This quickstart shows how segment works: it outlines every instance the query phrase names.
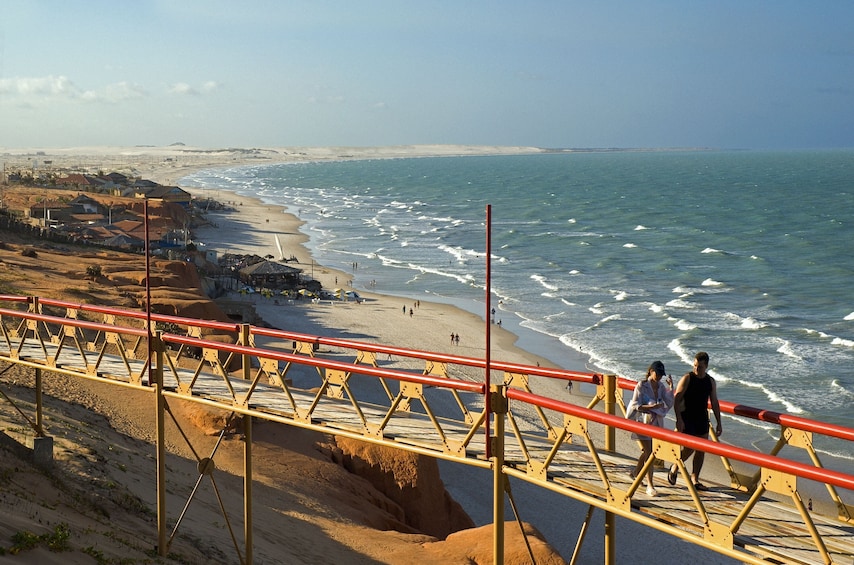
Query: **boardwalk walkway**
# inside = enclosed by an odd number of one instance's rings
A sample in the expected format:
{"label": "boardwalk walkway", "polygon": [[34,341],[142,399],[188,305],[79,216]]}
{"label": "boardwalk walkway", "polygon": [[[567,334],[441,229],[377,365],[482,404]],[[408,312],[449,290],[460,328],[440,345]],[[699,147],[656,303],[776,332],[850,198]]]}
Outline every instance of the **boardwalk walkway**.
{"label": "boardwalk walkway", "polygon": [[[538,368],[505,367],[489,392],[484,383],[456,380],[447,375],[452,360],[421,359],[425,368],[419,372],[379,368],[372,346],[354,344],[355,363],[315,357],[317,338],[294,339],[292,352],[253,347],[253,328],[235,327],[237,344],[224,344],[188,335],[168,334],[152,337],[153,382],[149,384],[147,332],[136,327],[47,316],[34,312],[0,309],[0,361],[138,388],[153,388],[162,377],[162,398],[181,397],[245,415],[364,440],[484,468],[501,465],[503,476],[518,478],[597,507],[740,560],[755,563],[854,563],[854,530],[846,504],[839,502],[840,519],[809,513],[798,495],[797,478],[818,479],[849,489],[854,485],[854,476],[718,444],[700,443],[707,452],[729,457],[757,471],[756,481],[733,472],[733,485],[713,485],[710,491],[699,493],[685,483],[685,468],[678,487],[661,486],[657,497],[646,497],[638,479],[633,482],[628,475],[636,455],[618,453],[608,446],[608,434],[620,427],[627,432],[641,425],[610,414],[621,402],[600,375],[584,376],[599,388],[598,405],[585,407],[538,397],[527,388],[528,374],[537,374]],[[674,463],[681,443],[692,444],[680,433],[652,431],[657,458]],[[487,443],[484,428],[488,420],[495,438]],[[293,381],[313,379],[313,387],[296,387]],[[605,437],[593,440],[592,429],[604,430]],[[538,417],[517,417],[524,411]],[[282,333],[283,342],[295,336]]]}

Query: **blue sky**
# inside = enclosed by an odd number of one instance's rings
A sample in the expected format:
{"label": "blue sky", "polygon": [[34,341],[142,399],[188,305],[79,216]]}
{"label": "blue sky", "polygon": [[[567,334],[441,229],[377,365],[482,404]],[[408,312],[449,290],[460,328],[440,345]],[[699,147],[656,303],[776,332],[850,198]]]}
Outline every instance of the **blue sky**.
{"label": "blue sky", "polygon": [[795,148],[854,147],[854,2],[840,1],[527,1],[286,1],[204,1],[0,0],[0,147],[69,147],[91,145],[166,145],[177,142],[204,147],[448,144],[527,145],[545,147],[664,147]]}

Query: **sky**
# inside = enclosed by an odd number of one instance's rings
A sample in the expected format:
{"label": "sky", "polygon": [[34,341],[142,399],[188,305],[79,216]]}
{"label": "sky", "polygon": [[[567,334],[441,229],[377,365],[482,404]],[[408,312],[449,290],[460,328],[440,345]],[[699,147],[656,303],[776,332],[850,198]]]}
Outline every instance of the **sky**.
{"label": "sky", "polygon": [[437,0],[359,1],[219,0],[0,0],[0,148],[162,145],[177,143],[209,148],[453,144],[531,146],[554,148],[641,148],[690,147],[781,149],[854,147],[854,3],[846,0],[792,1],[717,0],[713,1]]}

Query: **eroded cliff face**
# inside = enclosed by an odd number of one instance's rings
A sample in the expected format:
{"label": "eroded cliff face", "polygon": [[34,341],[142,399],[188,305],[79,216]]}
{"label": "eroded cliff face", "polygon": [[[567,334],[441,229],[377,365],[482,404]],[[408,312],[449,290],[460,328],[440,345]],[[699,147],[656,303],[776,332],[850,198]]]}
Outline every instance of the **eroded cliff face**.
{"label": "eroded cliff face", "polygon": [[[395,530],[404,533],[421,533],[443,540],[451,533],[474,527],[474,522],[446,490],[440,476],[438,465],[435,459],[393,448],[341,437],[327,436],[319,433],[296,429],[282,424],[264,422],[261,436],[281,448],[281,457],[293,460],[294,451],[302,451],[304,456],[320,456],[328,464],[334,464],[360,481],[340,480],[342,473],[321,473],[330,481],[336,477],[338,487],[352,495],[340,498],[341,503],[353,505],[355,500],[373,507],[357,514],[366,525],[383,530]],[[182,402],[174,408],[205,435],[218,435],[223,429],[232,434],[241,434],[242,420],[228,413],[191,402]]]}
{"label": "eroded cliff face", "polygon": [[440,476],[436,459],[400,450],[342,437],[335,437],[331,457],[350,471],[365,479],[402,509],[403,523],[418,531],[443,540],[453,532],[474,527],[474,522],[446,490]]}
{"label": "eroded cliff face", "polygon": [[[313,504],[326,504],[327,510],[382,533],[381,552],[384,562],[406,565],[461,563],[472,565],[487,565],[493,563],[493,525],[477,527],[463,509],[446,491],[435,459],[391,448],[347,438],[329,436],[276,423],[255,424],[258,480],[280,481],[285,477],[300,483],[300,489],[311,494]],[[528,523],[520,524],[505,522],[504,564],[509,565],[527,565],[533,562],[548,565],[564,565],[565,561],[544,539],[541,533]],[[207,407],[187,402],[176,409],[206,435],[218,435],[224,427],[234,434],[241,434],[240,419],[233,420],[227,412],[216,413]],[[368,536],[361,541],[351,536],[350,545],[356,547],[368,542]],[[283,489],[291,493],[296,489],[294,484],[279,484]]]}

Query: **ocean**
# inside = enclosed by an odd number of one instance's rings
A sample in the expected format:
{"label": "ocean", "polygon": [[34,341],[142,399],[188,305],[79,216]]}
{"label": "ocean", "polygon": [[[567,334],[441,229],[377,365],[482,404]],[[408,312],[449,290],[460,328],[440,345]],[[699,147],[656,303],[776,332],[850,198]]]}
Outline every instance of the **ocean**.
{"label": "ocean", "polygon": [[[485,312],[485,225],[487,205],[491,206],[492,287],[496,321],[520,335],[520,345],[555,362],[581,353],[589,369],[640,379],[652,360],[661,359],[675,379],[689,370],[695,352],[708,351],[721,399],[853,427],[854,373],[854,252],[854,150],[775,152],[741,151],[617,152],[569,152],[528,155],[415,158],[264,165],[200,171],[178,181],[185,186],[232,191],[284,206],[304,220],[311,252],[318,263],[352,273],[354,288],[392,295],[447,302],[481,315]],[[723,440],[768,451],[780,429],[726,415]],[[820,454],[854,460],[854,447],[816,439]]]}

